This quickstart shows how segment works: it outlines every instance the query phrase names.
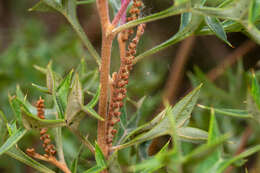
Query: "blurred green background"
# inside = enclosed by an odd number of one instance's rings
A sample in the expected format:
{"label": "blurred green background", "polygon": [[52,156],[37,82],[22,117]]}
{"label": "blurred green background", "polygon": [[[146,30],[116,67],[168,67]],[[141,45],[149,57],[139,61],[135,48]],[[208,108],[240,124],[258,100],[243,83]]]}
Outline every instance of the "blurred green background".
{"label": "blurred green background", "polygon": [[[7,115],[9,120],[13,119],[11,109],[8,100],[8,93],[14,93],[16,85],[20,85],[23,92],[27,95],[28,99],[33,103],[39,98],[40,94],[36,89],[32,87],[31,83],[45,85],[45,79],[44,75],[35,69],[33,65],[46,66],[49,61],[53,60],[53,69],[63,75],[69,72],[72,68],[76,68],[83,58],[87,63],[86,69],[96,69],[96,64],[88,54],[86,50],[63,16],[56,13],[29,12],[28,10],[37,1],[31,0],[22,1],[12,0],[2,0],[0,3],[0,108]],[[191,50],[187,61],[184,66],[183,76],[177,88],[177,92],[171,102],[174,103],[188,91],[188,89],[202,81],[205,83],[200,102],[208,105],[221,106],[225,105],[228,108],[245,108],[244,101],[246,97],[247,85],[246,79],[244,71],[251,69],[259,70],[260,51],[259,46],[255,46],[229,68],[224,73],[214,84],[204,80],[203,75],[225,60],[249,38],[240,33],[228,34],[228,38],[235,48],[230,47],[218,39],[214,36],[202,36],[196,37]],[[157,112],[162,102],[162,95],[169,76],[175,71],[171,67],[175,60],[182,43],[179,43],[174,46],[141,61],[134,67],[129,86],[129,94],[132,99],[137,100],[144,96],[148,97],[143,110],[143,119],[150,119]],[[179,16],[175,16],[148,24],[144,36],[138,48],[138,52],[146,50],[164,41],[174,34],[178,30],[179,24]],[[100,50],[100,43],[101,39],[100,26],[96,9],[95,4],[83,5],[78,8],[78,15],[81,23],[86,33],[97,50]],[[0,172],[34,172],[34,170],[6,156],[0,156]],[[143,15],[148,15],[166,9],[172,2],[172,0],[146,0]],[[222,131],[232,130],[238,134],[245,129],[246,123],[228,118],[222,118],[221,120],[226,122],[222,124]],[[74,137],[69,133],[65,133],[64,138],[64,148],[69,160],[76,154],[79,143],[70,139]],[[196,108],[194,113],[193,122],[194,126],[198,126],[204,129],[208,128],[208,118],[200,118],[206,113]],[[117,44],[115,43],[112,55],[112,71],[116,71],[119,65]],[[33,144],[37,146],[37,134],[31,134],[21,143],[22,147],[27,147]],[[89,126],[86,130],[96,127],[96,122],[92,120],[86,122]],[[80,162],[90,164],[93,160],[82,157]],[[96,134],[92,133],[90,137],[94,138]]]}

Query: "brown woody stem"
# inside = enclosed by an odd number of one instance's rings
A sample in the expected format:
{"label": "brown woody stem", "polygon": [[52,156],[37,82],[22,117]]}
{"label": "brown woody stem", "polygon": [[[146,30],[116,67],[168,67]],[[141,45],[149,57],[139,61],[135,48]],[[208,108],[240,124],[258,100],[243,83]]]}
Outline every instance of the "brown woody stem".
{"label": "brown woody stem", "polygon": [[112,29],[111,24],[109,19],[108,2],[107,0],[98,0],[96,1],[102,27],[102,41],[101,58],[100,79],[101,88],[99,102],[98,112],[100,116],[105,120],[103,121],[98,121],[98,127],[97,134],[98,132],[97,138],[98,144],[106,158],[108,157],[108,147],[106,141],[106,137],[107,117],[108,94],[109,85],[110,63],[111,53],[112,43],[114,36],[112,35],[107,35],[108,31]]}
{"label": "brown woody stem", "polygon": [[50,163],[55,166],[61,170],[65,173],[71,173],[71,172],[65,164],[59,161],[53,156],[46,157],[46,156],[41,155],[37,153],[31,153],[30,156],[35,158],[36,159],[45,161]]}

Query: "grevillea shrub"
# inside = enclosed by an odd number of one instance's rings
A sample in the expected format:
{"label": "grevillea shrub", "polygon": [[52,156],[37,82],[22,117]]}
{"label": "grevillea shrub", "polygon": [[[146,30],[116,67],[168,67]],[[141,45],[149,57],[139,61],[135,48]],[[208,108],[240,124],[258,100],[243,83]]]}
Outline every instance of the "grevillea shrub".
{"label": "grevillea shrub", "polygon": [[[97,67],[88,69],[84,60],[64,77],[55,71],[54,65],[50,62],[47,67],[35,66],[37,70],[46,76],[46,86],[32,84],[36,88],[43,93],[35,105],[29,102],[26,95],[17,87],[16,93],[9,95],[10,104],[13,110],[13,121],[8,122],[5,115],[1,111],[0,128],[1,132],[0,145],[0,155],[5,154],[22,162],[40,172],[53,172],[57,170],[69,173],[83,172],[87,173],[98,172],[170,172],[174,173],[189,172],[201,173],[216,172],[223,172],[231,165],[241,166],[245,163],[244,159],[260,150],[260,145],[256,144],[233,157],[224,152],[224,146],[231,142],[232,132],[228,131],[220,132],[218,123],[214,112],[222,114],[231,119],[235,117],[248,121],[254,120],[251,125],[256,127],[259,122],[260,102],[260,87],[254,72],[246,77],[251,81],[248,91],[247,107],[243,110],[220,108],[215,108],[200,104],[199,107],[204,109],[209,116],[208,131],[190,125],[191,114],[200,96],[201,87],[210,88],[211,92],[203,92],[201,98],[206,98],[211,95],[213,84],[206,80],[197,68],[197,75],[189,74],[195,88],[173,106],[166,98],[163,107],[149,122],[140,124],[146,104],[150,98],[144,97],[137,101],[130,98],[127,93],[131,71],[136,63],[190,36],[197,35],[215,35],[224,42],[232,47],[227,39],[226,32],[243,32],[253,39],[256,43],[260,44],[260,31],[258,27],[260,19],[260,2],[256,0],[175,0],[169,8],[160,12],[144,16],[143,11],[146,5],[140,0],[41,0],[29,11],[55,11],[63,15],[71,25],[87,50],[90,56],[94,58]],[[141,39],[146,33],[147,23],[179,14],[181,22],[178,32],[166,41],[146,51],[137,50]],[[86,5],[90,3],[96,3],[102,30],[102,38],[101,53],[98,53],[87,37],[78,20],[76,10],[78,5]],[[68,159],[63,149],[63,131],[71,133],[81,144],[74,159]],[[41,147],[29,146],[25,150],[19,147],[18,142],[22,142],[24,136],[31,133],[37,133]],[[111,73],[110,65],[117,62],[111,61],[111,53],[114,40],[117,41],[120,58],[119,69]],[[83,151],[91,153],[95,161],[87,164],[88,169],[82,170],[80,156]],[[88,121],[97,122],[97,129],[82,130],[84,119]],[[155,152],[153,147],[162,135],[168,140]],[[95,132],[97,132],[94,140],[87,137]],[[46,99],[49,104],[44,104]]]}

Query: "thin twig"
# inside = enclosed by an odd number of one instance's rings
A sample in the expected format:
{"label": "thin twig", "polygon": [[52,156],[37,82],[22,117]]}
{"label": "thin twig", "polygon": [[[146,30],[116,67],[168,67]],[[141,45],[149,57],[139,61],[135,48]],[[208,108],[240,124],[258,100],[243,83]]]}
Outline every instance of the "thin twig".
{"label": "thin twig", "polygon": [[74,129],[70,127],[68,127],[71,132],[73,132],[73,134],[75,134],[87,148],[94,154],[95,154],[95,149],[88,139],[86,138],[88,137],[84,137],[77,129]]}
{"label": "thin twig", "polygon": [[249,40],[247,41],[246,41],[240,46],[232,52],[226,57],[225,57],[223,62],[218,65],[213,69],[209,71],[207,75],[210,80],[213,81],[225,72],[226,69],[231,66],[241,58],[256,47],[257,46],[253,41]]}
{"label": "thin twig", "polygon": [[36,158],[34,159],[42,160],[48,162],[52,164],[61,170],[65,173],[71,173],[71,172],[65,164],[59,161],[53,156],[47,156],[49,157],[41,155],[35,152],[33,152],[29,154],[30,156]]}
{"label": "thin twig", "polygon": [[195,41],[195,36],[191,36],[182,42],[172,65],[171,68],[170,74],[165,86],[164,93],[164,97],[163,95],[164,100],[170,103],[170,104],[174,103],[177,96],[178,91],[180,88],[180,84],[182,80],[184,73],[186,63],[189,57],[190,53],[193,48]]}
{"label": "thin twig", "polygon": [[119,10],[117,14],[114,18],[112,22],[112,24],[115,28],[117,26],[119,22],[126,10],[128,6],[131,1],[132,0],[125,0],[122,4],[120,9]]}

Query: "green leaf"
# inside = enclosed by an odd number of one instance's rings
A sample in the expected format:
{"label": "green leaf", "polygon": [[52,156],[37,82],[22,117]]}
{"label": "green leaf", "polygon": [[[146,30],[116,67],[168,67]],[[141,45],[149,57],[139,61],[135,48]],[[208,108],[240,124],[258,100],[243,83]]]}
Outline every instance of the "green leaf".
{"label": "green leaf", "polygon": [[82,106],[82,111],[84,111],[86,113],[99,120],[104,121],[104,119],[93,109],[87,106]]}
{"label": "green leaf", "polygon": [[11,157],[31,167],[42,173],[56,173],[45,166],[36,161],[27,155],[17,147],[13,147],[9,149],[5,154],[6,154]]}
{"label": "green leaf", "polygon": [[0,110],[0,145],[2,145],[4,141],[6,136],[8,135],[6,126],[8,125],[8,122],[3,112]]}
{"label": "green leaf", "polygon": [[47,66],[46,82],[46,85],[49,90],[49,93],[53,93],[53,91],[55,88],[55,79],[54,74],[52,70],[52,62],[49,62],[49,64]]}
{"label": "green leaf", "polygon": [[260,111],[260,87],[254,73],[253,73],[252,77],[251,88],[251,94],[255,102],[259,109]]}
{"label": "green leaf", "polygon": [[97,0],[79,0],[75,3],[77,3],[77,5],[88,4],[93,3]]}
{"label": "green leaf", "polygon": [[100,148],[96,142],[95,147],[95,157],[97,165],[97,166],[101,167],[105,167],[106,169],[107,166],[105,158]]}
{"label": "green leaf", "polygon": [[200,146],[184,157],[182,162],[187,164],[188,163],[193,163],[193,164],[197,162],[205,159],[210,155],[216,151],[216,149],[224,143],[230,136],[228,133],[227,135],[223,135],[217,138],[217,139],[210,143],[204,144]]}
{"label": "green leaf", "polygon": [[50,94],[49,89],[46,87],[42,86],[32,83],[33,88],[34,87],[40,91],[44,93]]}
{"label": "green leaf", "polygon": [[[52,62],[51,60],[47,66],[47,68],[41,67],[37,65],[34,65],[33,67],[40,72],[46,75],[47,75],[48,69],[47,71],[48,65],[52,63]],[[57,81],[61,81],[62,80],[62,76],[59,74],[55,72],[53,72],[54,76],[54,77]]]}
{"label": "green leaf", "polygon": [[22,111],[23,125],[24,123],[25,128],[29,129],[33,128],[37,129],[42,128],[48,128],[61,127],[66,125],[65,120],[61,119],[52,120],[42,119],[41,119],[34,115],[29,112],[22,107],[21,109]]}
{"label": "green leaf", "polygon": [[192,15],[192,13],[185,12],[187,13],[182,13],[181,16],[181,21],[180,25],[179,30],[181,30],[186,27],[189,23],[191,19]]}
{"label": "green leaf", "polygon": [[113,152],[110,156],[107,162],[108,164],[108,172],[111,173],[123,173],[118,159],[118,152]]}
{"label": "green leaf", "polygon": [[[252,147],[241,153],[240,154],[227,159],[220,158],[220,159],[216,161],[212,160],[212,163],[209,162],[208,164],[209,164],[207,168],[203,169],[206,170],[208,172],[221,173],[225,171],[225,169],[231,165],[236,163],[237,162],[242,161],[242,163],[244,163],[243,160],[244,159],[249,156],[255,153],[260,151],[260,145],[255,145],[257,146]],[[202,170],[199,170],[195,173],[201,173]]]}
{"label": "green leaf", "polygon": [[202,86],[202,84],[200,84],[200,85],[187,95],[176,104],[173,108],[172,114],[176,120],[176,128],[178,128],[186,125],[185,123],[190,117],[190,115],[194,107],[195,106],[199,96],[200,90]]}
{"label": "green leaf", "polygon": [[170,107],[167,108],[163,111],[150,122],[144,125],[139,127],[128,135],[126,138],[127,139],[133,136],[138,136],[126,143],[119,146],[116,147],[118,148],[123,148],[149,140],[160,136],[167,135],[172,135],[172,131],[171,116],[176,122],[176,129],[178,132],[178,128],[182,128],[185,123],[190,116],[190,114],[194,107],[196,103],[198,98],[201,85],[195,89],[187,95],[172,108]]}
{"label": "green leaf", "polygon": [[[225,32],[241,32],[244,28],[239,22],[228,20],[223,20],[225,21],[221,22],[222,27],[224,28]],[[202,26],[200,30],[196,31],[195,35],[209,35],[216,34],[207,26],[209,25],[204,25],[206,26]]]}
{"label": "green leaf", "polygon": [[220,135],[218,124],[215,116],[215,111],[212,107],[211,111],[209,129],[208,143],[213,143]]}
{"label": "green leaf", "polygon": [[254,24],[259,16],[260,14],[260,0],[251,0],[249,12],[249,18],[248,16],[249,23]]}
{"label": "green leaf", "polygon": [[[127,23],[123,25],[119,26],[111,32],[118,33],[124,30],[131,28],[140,24],[154,21],[168,17],[186,12],[188,11],[187,6],[186,4],[181,4],[177,6],[171,6],[171,7],[167,9],[151,15],[147,16],[144,17]],[[190,7],[189,5],[188,8]]]}
{"label": "green leaf", "polygon": [[92,99],[87,105],[89,108],[93,108],[97,103],[99,99],[100,94],[100,90],[101,88],[99,84],[99,87],[96,93]]}
{"label": "green leaf", "polygon": [[174,0],[174,6],[177,6],[183,3],[186,3],[190,1],[191,0]]}
{"label": "green leaf", "polygon": [[20,129],[15,132],[17,133],[15,133],[6,140],[4,144],[0,147],[0,155],[4,154],[7,151],[17,143],[27,132],[27,130],[23,128],[20,128]]}
{"label": "green leaf", "polygon": [[17,130],[16,121],[12,121],[12,123],[11,124],[7,123],[7,128],[10,136],[11,136],[16,133],[18,129]]}
{"label": "green leaf", "polygon": [[260,145],[256,145],[256,146],[250,148],[236,156],[233,157],[227,160],[226,160],[219,165],[218,170],[217,168],[215,172],[217,173],[221,173],[229,166],[237,161],[245,158],[255,153],[260,151]]}
{"label": "green leaf", "polygon": [[101,172],[105,169],[107,168],[103,168],[96,165],[96,166],[93,167],[83,172],[84,173],[100,173]]}
{"label": "green leaf", "polygon": [[186,38],[190,36],[199,29],[200,26],[203,21],[203,17],[199,15],[194,14],[193,13],[189,22],[185,27],[180,30],[172,37],[166,41],[155,47],[141,54],[136,57],[135,62],[136,62],[144,58],[144,57],[149,56],[162,50],[172,45],[173,45],[178,42],[181,41]]}
{"label": "green leaf", "polygon": [[205,16],[217,17],[218,18],[226,19],[238,21],[241,21],[241,19],[245,18],[245,13],[248,11],[250,3],[247,2],[249,1],[240,0],[234,1],[234,4],[231,6],[223,8],[213,7],[193,7],[192,11],[195,13],[204,15]]}
{"label": "green leaf", "polygon": [[260,111],[253,98],[250,93],[249,95],[248,93],[247,98],[246,104],[248,112],[253,115],[254,119],[257,120],[258,123],[260,123]]}
{"label": "green leaf", "polygon": [[71,70],[71,71],[65,78],[57,88],[55,94],[56,92],[56,101],[58,105],[58,109],[62,118],[64,117],[65,112],[67,105],[68,96],[71,84],[71,82],[73,70]]}
{"label": "green leaf", "polygon": [[182,127],[177,129],[177,133],[181,141],[182,140],[188,142],[194,143],[198,143],[205,142],[206,141],[208,137],[208,133],[205,131],[197,128],[189,127]]}
{"label": "green leaf", "polygon": [[61,2],[58,0],[42,0],[42,2],[43,2],[47,5],[56,10],[60,12],[61,10],[62,12],[62,7],[63,9]]}
{"label": "green leaf", "polygon": [[83,172],[86,173],[98,173],[107,168],[107,166],[105,158],[102,152],[97,143],[95,145],[95,157],[97,165]]}
{"label": "green leaf", "polygon": [[78,159],[79,161],[80,154],[82,151],[84,145],[82,144],[81,144],[77,154],[72,163],[71,168],[72,169],[70,169],[72,173],[77,173],[78,163]]}
{"label": "green leaf", "polygon": [[[216,165],[221,159],[222,161],[221,155],[222,151],[222,147],[221,146],[215,150],[212,154],[203,161],[199,163],[195,170],[195,173],[207,172],[208,171]],[[213,109],[211,109],[211,116],[210,120],[209,129],[208,144],[214,143],[218,138],[219,138],[220,134],[217,122],[215,117],[215,113]]]}
{"label": "green leaf", "polygon": [[[17,86],[16,89],[16,98],[18,103],[19,101],[20,106],[22,106],[27,110],[32,113],[35,114],[37,113],[37,109],[33,106],[26,100],[27,96],[24,96],[24,95],[19,86]],[[48,112],[51,110],[49,109],[45,109],[46,112]]]}
{"label": "green leaf", "polygon": [[229,41],[228,42],[227,37],[224,29],[221,23],[218,19],[214,17],[206,16],[205,19],[206,22],[209,27],[216,35],[216,36],[226,43],[231,47],[233,47]]}
{"label": "green leaf", "polygon": [[0,110],[0,120],[4,121],[2,122],[6,124],[8,123],[8,122],[4,113]]}
{"label": "green leaf", "polygon": [[74,119],[77,114],[78,116],[82,108],[83,102],[83,94],[80,81],[79,82],[79,78],[78,74],[76,74],[72,85],[72,88],[69,94],[68,98],[68,102],[65,114],[65,119],[69,124]]}
{"label": "green leaf", "polygon": [[216,113],[218,113],[228,116],[240,118],[253,118],[253,116],[246,110],[234,109],[218,108],[212,108],[207,106],[201,105],[199,105],[197,106],[203,109],[209,110],[213,109]]}
{"label": "green leaf", "polygon": [[130,133],[136,129],[141,118],[143,109],[147,109],[145,107],[145,101],[150,102],[146,99],[148,98],[144,96],[136,103],[135,103],[137,111],[132,115],[130,119],[129,118],[127,114],[127,110],[126,101],[122,109],[121,110],[120,120],[117,131],[118,131],[114,139],[114,140],[116,144],[120,144],[125,141],[125,137],[127,137]]}
{"label": "green leaf", "polygon": [[7,95],[9,96],[9,102],[14,113],[15,117],[18,122],[19,126],[20,125],[24,124],[22,122],[22,116],[20,108],[20,104],[16,97],[16,96]]}
{"label": "green leaf", "polygon": [[45,12],[56,11],[54,9],[45,3],[44,4],[43,0],[40,1],[33,6],[33,7],[28,10],[31,11],[38,11]]}

